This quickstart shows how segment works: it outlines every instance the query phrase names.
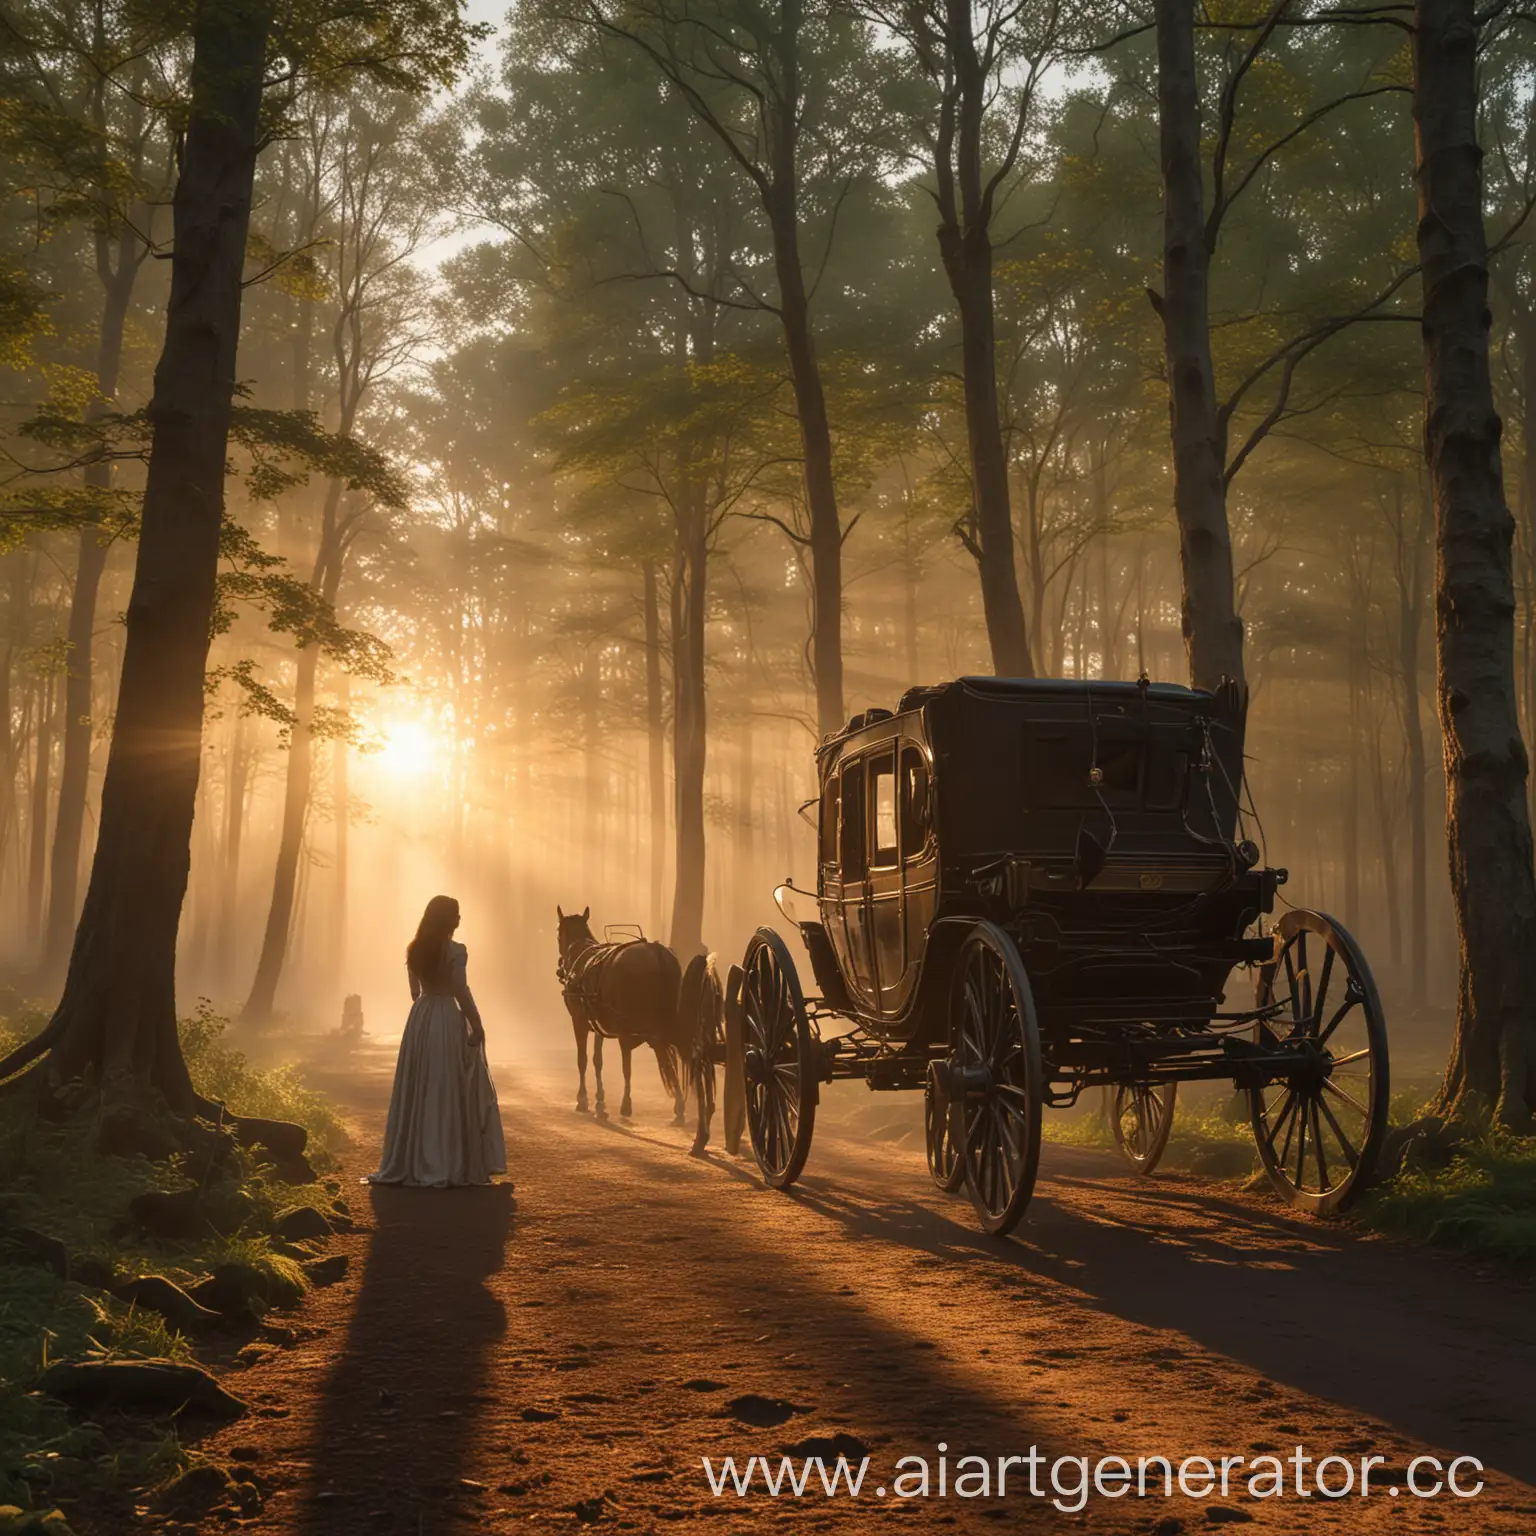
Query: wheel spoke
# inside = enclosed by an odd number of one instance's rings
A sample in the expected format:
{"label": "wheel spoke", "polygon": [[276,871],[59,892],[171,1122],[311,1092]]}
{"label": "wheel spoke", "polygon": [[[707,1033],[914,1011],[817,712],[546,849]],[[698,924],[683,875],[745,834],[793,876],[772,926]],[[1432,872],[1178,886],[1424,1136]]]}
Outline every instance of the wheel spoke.
{"label": "wheel spoke", "polygon": [[1370,1113],[1368,1109],[1357,1101],[1329,1078],[1324,1078],[1322,1084],[1323,1089],[1349,1105],[1355,1112],[1359,1114],[1369,1123]]}
{"label": "wheel spoke", "polygon": [[[1269,1124],[1268,1139],[1272,1149],[1282,1129],[1286,1124],[1299,1099],[1295,1090],[1286,1085],[1286,1097],[1281,1106],[1281,1111]],[[1265,1117],[1268,1121],[1268,1110],[1266,1106]],[[1289,1148],[1289,1138],[1285,1147]]]}
{"label": "wheel spoke", "polygon": [[1316,1099],[1310,1103],[1310,1110],[1312,1126],[1314,1155],[1317,1166],[1319,1179],[1319,1192],[1324,1193],[1331,1187],[1323,1145]]}
{"label": "wheel spoke", "polygon": [[1314,1029],[1320,1024],[1335,956],[1335,951],[1331,945],[1326,947],[1318,983],[1309,1012]]}
{"label": "wheel spoke", "polygon": [[[1342,1066],[1364,1059],[1369,1059],[1372,1054],[1368,1046],[1339,1057],[1334,1057],[1331,1064],[1334,1070]],[[1351,1074],[1358,1077],[1358,1074]]]}
{"label": "wheel spoke", "polygon": [[1297,934],[1297,975],[1300,986],[1300,995],[1297,1001],[1295,1016],[1298,1021],[1311,1020],[1311,1006],[1312,982],[1309,967],[1307,949],[1308,930],[1301,928]]}
{"label": "wheel spoke", "polygon": [[1320,1095],[1316,1103],[1327,1120],[1352,1170],[1359,1164],[1359,1155],[1340,1125],[1325,1097]]}
{"label": "wheel spoke", "polygon": [[1301,1110],[1295,1119],[1298,1128],[1297,1149],[1297,1157],[1295,1187],[1299,1190],[1304,1189],[1304,1178],[1307,1118],[1306,1104],[1302,1104]]}
{"label": "wheel spoke", "polygon": [[1345,999],[1325,1029],[1321,1030],[1317,1038],[1317,1045],[1324,1046],[1338,1026],[1349,1012],[1361,999],[1356,996],[1346,994]]}

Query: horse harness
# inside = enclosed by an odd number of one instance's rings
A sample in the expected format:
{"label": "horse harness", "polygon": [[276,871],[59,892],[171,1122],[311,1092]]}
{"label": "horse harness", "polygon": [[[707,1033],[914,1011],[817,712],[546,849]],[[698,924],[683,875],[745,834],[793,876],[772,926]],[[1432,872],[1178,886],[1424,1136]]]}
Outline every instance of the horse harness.
{"label": "horse harness", "polygon": [[[557,963],[556,972],[565,1001],[579,1009],[588,1024],[600,1034],[614,1039],[620,1034],[644,1036],[643,1027],[612,1025],[600,1019],[599,1010],[604,972],[618,954],[639,944],[650,946],[651,941],[638,938],[604,943],[594,943],[577,953],[568,961],[563,958]],[[610,1004],[607,1010],[611,1015],[614,1011]]]}

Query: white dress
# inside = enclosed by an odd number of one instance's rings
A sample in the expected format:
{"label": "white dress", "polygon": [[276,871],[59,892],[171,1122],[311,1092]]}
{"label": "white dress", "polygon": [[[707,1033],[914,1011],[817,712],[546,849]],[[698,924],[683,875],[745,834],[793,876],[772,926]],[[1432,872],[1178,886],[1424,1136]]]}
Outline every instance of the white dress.
{"label": "white dress", "polygon": [[479,1016],[467,984],[467,951],[461,943],[449,942],[445,980],[430,989],[411,971],[410,982],[414,1000],[400,1045],[379,1170],[369,1182],[436,1188],[489,1183],[492,1175],[506,1172],[505,1148],[496,1093],[490,1077],[484,1047],[469,1045],[468,1019]]}

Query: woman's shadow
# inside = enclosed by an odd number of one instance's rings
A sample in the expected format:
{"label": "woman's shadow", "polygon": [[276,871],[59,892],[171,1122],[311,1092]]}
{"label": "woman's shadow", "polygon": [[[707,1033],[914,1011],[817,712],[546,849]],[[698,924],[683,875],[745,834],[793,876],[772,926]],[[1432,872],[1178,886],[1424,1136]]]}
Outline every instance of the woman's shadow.
{"label": "woman's shadow", "polygon": [[466,1473],[496,1344],[507,1331],[505,1307],[484,1282],[501,1269],[516,1213],[512,1187],[507,1184],[438,1190],[375,1186],[369,1191],[375,1223],[363,1264],[362,1284],[345,1341],[322,1390],[311,1477],[295,1529],[316,1536],[354,1530],[414,1532],[434,1524],[429,1511],[465,1496],[459,1481]]}

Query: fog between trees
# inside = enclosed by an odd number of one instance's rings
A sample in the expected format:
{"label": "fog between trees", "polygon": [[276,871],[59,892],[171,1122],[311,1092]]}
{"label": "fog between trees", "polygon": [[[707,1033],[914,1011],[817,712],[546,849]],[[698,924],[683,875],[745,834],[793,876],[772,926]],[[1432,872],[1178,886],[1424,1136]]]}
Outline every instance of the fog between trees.
{"label": "fog between trees", "polygon": [[[1536,465],[1528,446],[1536,403],[1535,30],[1517,6],[1340,14],[1320,5],[828,6],[808,0],[538,0],[477,41],[449,4],[324,9],[210,0],[171,20],[132,3],[6,0],[0,7],[5,536],[0,606],[0,901],[16,985],[56,997],[90,878],[136,558],[208,547],[209,656],[159,630],[177,668],[146,661],[140,788],[197,775],[174,989],[182,1007],[207,994],[251,1025],[331,1026],[356,990],[376,1031],[398,1027],[401,947],[427,895],[458,894],[491,1030],[560,1033],[552,977],[555,902],[734,959],[783,875],[809,879],[817,735],[914,684],[977,671],[1198,682],[1246,677],[1250,784],[1269,860],[1290,868],[1289,900],[1333,912],[1359,935],[1394,1010],[1451,1010],[1463,971],[1451,879],[1484,950],[1511,957],[1482,1016],[1508,1049],[1482,1076],[1521,1095],[1530,1015],[1530,847],[1523,750],[1504,720],[1536,708]],[[206,304],[217,265],[187,187],[225,210],[255,149],[249,226],[225,270],[221,315],[196,316],[177,355],[175,282]],[[187,463],[228,461],[223,526],[187,510],[196,469],[164,470],[174,409],[201,423]],[[129,857],[98,901],[181,903],[174,845]],[[212,333],[238,348],[227,451],[205,417],[221,376],[199,349]],[[1461,722],[1451,757],[1461,834],[1448,851],[1442,717]],[[204,716],[200,741],[152,703],[172,684]],[[1480,207],[1492,250],[1485,343],[1474,255]],[[1437,684],[1437,610],[1459,674]],[[165,1003],[161,973],[143,980],[146,1017]],[[243,124],[224,110],[232,80],[249,93]],[[157,473],[171,520],[153,532]],[[75,944],[75,996],[94,961]]]}

